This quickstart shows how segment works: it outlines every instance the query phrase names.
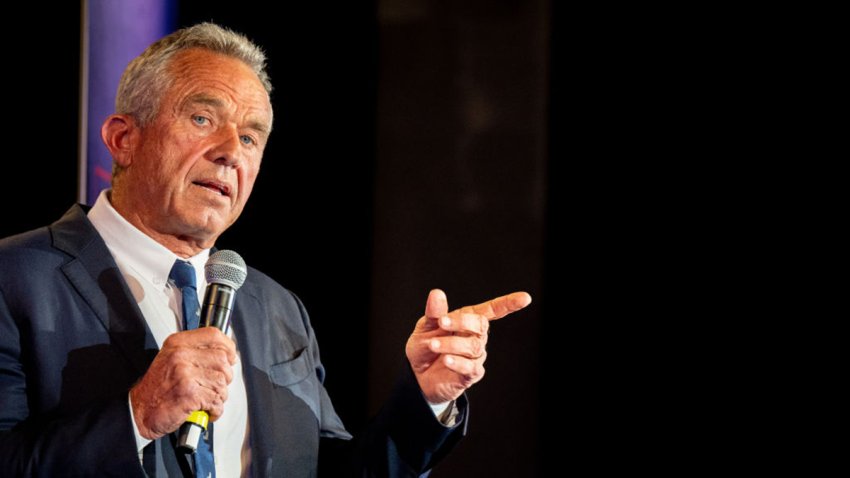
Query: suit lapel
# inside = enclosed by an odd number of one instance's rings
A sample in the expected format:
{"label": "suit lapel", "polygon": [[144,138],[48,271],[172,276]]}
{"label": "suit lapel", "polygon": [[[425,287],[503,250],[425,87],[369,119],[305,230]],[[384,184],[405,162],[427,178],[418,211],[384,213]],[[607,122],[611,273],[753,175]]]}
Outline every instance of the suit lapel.
{"label": "suit lapel", "polygon": [[[114,259],[100,236],[86,217],[87,208],[76,204],[58,221],[50,226],[54,247],[73,257],[61,269],[69,281],[88,305],[109,334],[111,345],[123,354],[136,371],[135,380],[144,375],[158,352],[158,346]],[[175,459],[179,459],[170,446],[161,447],[163,463],[169,475],[179,476],[180,469]],[[156,476],[157,463],[154,454],[155,443],[145,448],[145,468],[149,476]],[[156,442],[169,443],[167,438]]]}
{"label": "suit lapel", "polygon": [[141,376],[146,371],[158,350],[152,335],[115,262],[105,244],[87,218],[82,207],[74,206],[58,221],[50,226],[54,247],[74,257],[62,267],[62,271],[70,282],[91,308],[97,318],[109,332],[112,344],[123,353]]}

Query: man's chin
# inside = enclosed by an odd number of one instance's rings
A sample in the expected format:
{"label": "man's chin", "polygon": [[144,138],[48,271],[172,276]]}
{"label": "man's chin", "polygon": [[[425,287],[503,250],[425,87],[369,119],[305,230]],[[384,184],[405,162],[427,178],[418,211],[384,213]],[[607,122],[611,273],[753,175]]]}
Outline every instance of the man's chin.
{"label": "man's chin", "polygon": [[231,223],[222,219],[220,215],[214,214],[205,214],[200,217],[196,216],[183,221],[181,229],[183,236],[191,237],[196,241],[200,243],[212,245],[219,236],[228,228]]}

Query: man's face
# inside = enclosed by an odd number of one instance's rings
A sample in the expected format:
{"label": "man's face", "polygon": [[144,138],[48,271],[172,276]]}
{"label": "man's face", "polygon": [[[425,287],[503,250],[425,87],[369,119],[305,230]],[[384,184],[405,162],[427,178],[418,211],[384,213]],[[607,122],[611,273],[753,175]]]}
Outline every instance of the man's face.
{"label": "man's face", "polygon": [[125,210],[147,230],[160,234],[190,239],[209,247],[221,233],[236,220],[245,206],[254,184],[271,127],[271,107],[268,95],[254,72],[240,60],[201,49],[190,49],[176,55],[169,67],[175,81],[163,95],[156,117],[145,127],[140,129],[132,150],[130,163],[122,174],[120,192],[129,210]]}

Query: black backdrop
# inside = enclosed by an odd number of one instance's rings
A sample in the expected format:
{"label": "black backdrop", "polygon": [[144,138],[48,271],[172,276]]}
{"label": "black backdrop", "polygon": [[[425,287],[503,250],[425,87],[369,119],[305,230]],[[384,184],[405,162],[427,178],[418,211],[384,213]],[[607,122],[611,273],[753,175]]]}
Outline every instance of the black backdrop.
{"label": "black backdrop", "polygon": [[[300,295],[311,313],[329,373],[327,385],[346,424],[354,431],[365,423],[401,363],[404,336],[420,313],[429,287],[445,287],[452,305],[477,302],[520,286],[536,297],[533,307],[512,322],[499,323],[494,332],[487,378],[472,391],[473,415],[469,437],[433,476],[542,476],[541,421],[564,412],[565,403],[545,393],[544,374],[556,372],[543,359],[543,344],[556,345],[543,331],[551,330],[554,307],[543,294],[552,291],[554,240],[553,213],[545,199],[555,189],[547,147],[556,152],[560,141],[546,119],[558,112],[549,104],[549,31],[552,25],[548,2],[426,2],[284,2],[270,15],[261,2],[182,2],[178,17],[180,26],[210,19],[244,33],[264,47],[269,56],[276,122],[255,191],[242,218],[219,242]],[[3,178],[8,203],[0,227],[0,237],[49,223],[76,200],[79,49],[79,6],[62,2],[43,18],[37,5],[7,11],[11,18],[26,19],[53,45],[47,52],[10,48],[12,94],[8,108],[22,127],[9,137],[26,138],[6,160]],[[465,162],[461,139],[469,137],[468,118],[458,111],[475,91],[484,91],[497,126],[472,139],[475,146]],[[53,79],[46,91],[30,76]],[[504,207],[521,220],[505,222]],[[459,188],[472,188],[476,195],[455,194]],[[466,171],[481,181],[456,179]],[[415,79],[433,68],[429,81]],[[430,181],[427,187],[413,187],[418,179]],[[509,255],[508,266],[497,266]]]}

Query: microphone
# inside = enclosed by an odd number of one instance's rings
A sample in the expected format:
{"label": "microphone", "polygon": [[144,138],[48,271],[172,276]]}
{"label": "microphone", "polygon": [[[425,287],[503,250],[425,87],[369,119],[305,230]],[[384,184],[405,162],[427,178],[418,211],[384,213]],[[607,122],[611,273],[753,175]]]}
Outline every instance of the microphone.
{"label": "microphone", "polygon": [[[201,307],[201,326],[215,327],[227,334],[230,327],[230,322],[236,290],[242,286],[247,276],[247,267],[240,255],[233,251],[227,250],[220,250],[209,256],[204,268],[205,277],[208,284]],[[179,430],[177,445],[178,449],[185,453],[194,453],[196,449],[202,434],[206,432],[210,417],[206,411],[193,411]]]}

